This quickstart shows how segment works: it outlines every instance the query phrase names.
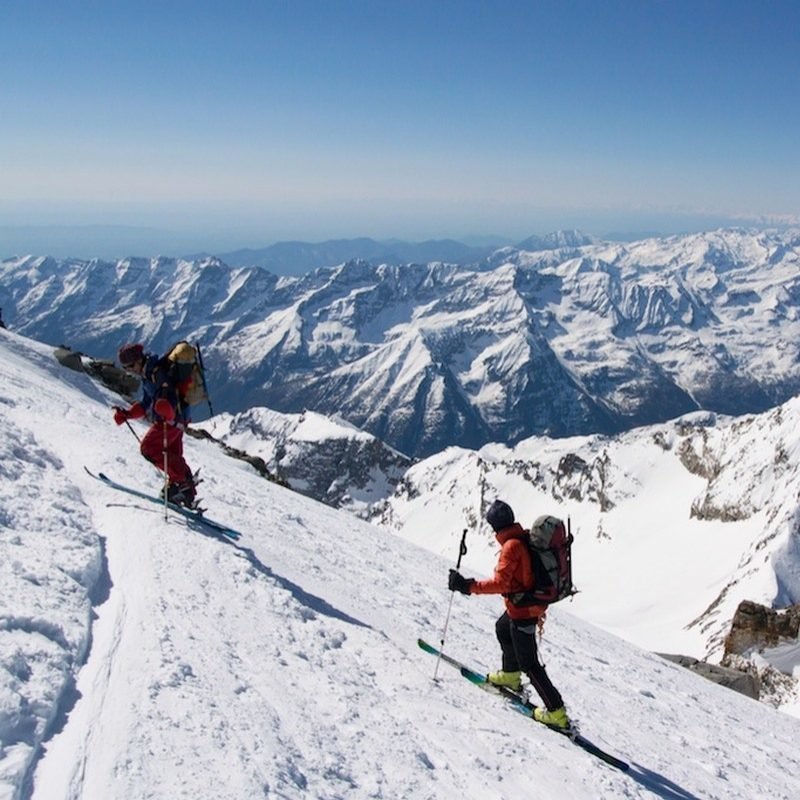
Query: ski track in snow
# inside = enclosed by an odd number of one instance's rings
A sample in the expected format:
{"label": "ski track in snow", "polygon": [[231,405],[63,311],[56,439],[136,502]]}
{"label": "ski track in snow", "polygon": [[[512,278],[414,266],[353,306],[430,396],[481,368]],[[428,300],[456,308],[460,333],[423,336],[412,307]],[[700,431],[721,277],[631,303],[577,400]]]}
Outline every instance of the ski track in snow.
{"label": "ski track in snow", "polygon": [[[793,800],[800,795],[799,721],[725,690],[585,623],[558,607],[549,616],[541,654],[587,737],[633,764],[628,776],[610,768],[471,685],[444,665],[437,686],[431,681],[436,661],[415,646],[418,635],[438,642],[450,595],[446,589],[447,561],[369,525],[262,480],[243,463],[224,458],[210,443],[187,441],[187,459],[207,476],[201,492],[211,514],[245,533],[240,543],[225,541],[178,518],[165,522],[161,510],[104,486],[83,472],[83,464],[141,489],[157,491],[158,477],[139,457],[131,433],[112,424],[106,396],[87,379],[60,368],[43,348],[4,332],[0,338],[0,570],[0,797],[4,800],[84,800],[124,798],[339,798],[501,800],[532,797],[754,800],[759,797]],[[492,631],[500,600],[455,596],[446,649],[482,670],[497,666],[499,654]]]}

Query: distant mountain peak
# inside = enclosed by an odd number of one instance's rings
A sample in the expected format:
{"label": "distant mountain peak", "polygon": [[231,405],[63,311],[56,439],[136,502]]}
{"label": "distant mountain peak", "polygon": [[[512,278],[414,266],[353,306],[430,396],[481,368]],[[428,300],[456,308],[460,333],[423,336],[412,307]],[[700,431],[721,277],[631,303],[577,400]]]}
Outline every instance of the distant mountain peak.
{"label": "distant mountain peak", "polygon": [[563,248],[571,248],[589,246],[597,243],[597,239],[576,229],[571,230],[558,230],[542,236],[532,235],[516,245],[516,249],[534,252],[544,250],[555,250]]}

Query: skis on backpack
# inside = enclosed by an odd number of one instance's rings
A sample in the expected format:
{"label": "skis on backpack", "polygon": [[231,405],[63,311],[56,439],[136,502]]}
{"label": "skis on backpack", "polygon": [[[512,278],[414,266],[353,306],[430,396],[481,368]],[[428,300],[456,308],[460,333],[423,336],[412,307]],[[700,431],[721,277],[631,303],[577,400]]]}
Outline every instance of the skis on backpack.
{"label": "skis on backpack", "polygon": [[[500,696],[508,702],[514,710],[533,720],[536,707],[527,697],[506,687],[496,686],[488,682],[487,677],[448,655],[422,639],[418,639],[418,646],[424,651],[441,658],[442,661],[460,672],[462,676],[478,687],[489,693]],[[564,736],[588,753],[596,757],[610,766],[622,771],[626,771],[630,768],[628,763],[606,752],[580,734],[574,726],[565,729],[537,722],[541,725]]]}
{"label": "skis on backpack", "polygon": [[[239,540],[241,533],[224,524],[207,518],[202,511],[195,510],[172,503],[167,503],[169,509],[188,519],[193,520],[210,529],[215,531],[232,540]],[[164,499],[138,490],[116,482],[103,473],[93,473],[88,468],[84,467],[87,474],[109,487],[147,501],[163,506]]]}

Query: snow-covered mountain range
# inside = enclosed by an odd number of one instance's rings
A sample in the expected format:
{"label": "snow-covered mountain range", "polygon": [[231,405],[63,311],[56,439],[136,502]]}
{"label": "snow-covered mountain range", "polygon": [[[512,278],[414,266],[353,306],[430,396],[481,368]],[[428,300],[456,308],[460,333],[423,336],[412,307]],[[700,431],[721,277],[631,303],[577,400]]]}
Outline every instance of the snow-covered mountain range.
{"label": "snow-covered mountain range", "polygon": [[800,389],[800,232],[721,231],[631,243],[581,243],[544,251],[500,250],[475,269],[441,263],[375,266],[352,262],[292,278],[279,278],[259,268],[232,268],[217,260],[128,259],[115,263],[26,257],[7,260],[0,265],[0,301],[7,323],[20,332],[55,344],[64,343],[98,356],[112,356],[122,340],[143,340],[159,351],[180,335],[202,341],[218,409],[237,411],[261,405],[283,412],[337,414],[410,456],[430,455],[451,444],[476,448],[493,441],[512,444],[537,433],[558,436],[615,432],[670,419],[701,408],[734,415],[765,410],[786,401]]}
{"label": "snow-covered mountain range", "polygon": [[[799,719],[712,684],[583,620],[589,607],[624,629],[625,583],[608,586],[609,564],[593,546],[579,545],[584,603],[551,608],[541,649],[548,668],[585,735],[632,763],[629,774],[617,772],[475,688],[444,666],[433,684],[434,660],[415,646],[418,635],[437,642],[448,609],[446,575],[456,556],[447,535],[470,520],[436,516],[434,505],[417,509],[416,534],[426,548],[270,482],[242,461],[226,458],[211,441],[187,440],[186,458],[206,476],[202,489],[208,512],[244,532],[240,542],[223,541],[178,517],[165,522],[162,509],[111,490],[85,473],[84,465],[155,493],[160,479],[140,457],[130,432],[110,421],[114,397],[91,379],[57,364],[51,349],[0,329],[0,797],[4,800],[125,800],[144,797],[195,800],[339,798],[343,800],[515,800],[535,796],[598,800],[660,798],[667,800],[793,800],[800,794]],[[667,508],[667,487],[677,479],[679,503],[685,488],[676,452],[702,454],[697,439],[666,425],[662,443],[639,442],[616,468],[635,479],[657,464],[661,479],[636,508],[623,497],[623,483],[611,479],[609,497],[627,512],[608,528],[625,576],[632,575],[637,548],[654,548],[659,560],[671,545],[704,560],[726,538],[722,521],[713,521],[709,539],[698,542],[697,531],[676,530],[672,542],[657,546],[652,523]],[[493,626],[500,599],[455,596],[445,646],[481,670],[498,666]],[[677,574],[666,584],[657,572],[673,568],[654,560],[654,608],[676,604],[685,609],[684,594],[705,589]],[[520,503],[521,476],[491,470],[491,489]],[[487,562],[482,532],[471,530],[464,572],[476,571]],[[573,524],[583,543],[590,524],[577,518],[581,504],[566,498],[550,509],[576,514]],[[466,465],[451,450],[441,456],[450,483]],[[697,492],[708,484],[695,474]]]}

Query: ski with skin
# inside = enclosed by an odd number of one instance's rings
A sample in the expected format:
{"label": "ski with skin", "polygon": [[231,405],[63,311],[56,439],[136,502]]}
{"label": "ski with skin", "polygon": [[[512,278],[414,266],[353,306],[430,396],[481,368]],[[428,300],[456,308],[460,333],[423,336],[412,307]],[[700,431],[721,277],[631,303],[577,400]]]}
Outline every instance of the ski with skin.
{"label": "ski with skin", "polygon": [[[506,687],[496,686],[488,682],[486,676],[477,672],[461,662],[444,653],[439,649],[421,639],[417,639],[419,647],[430,654],[440,657],[442,661],[460,672],[462,676],[478,687],[489,693],[502,697],[509,702],[513,709],[533,720],[536,707],[528,698]],[[581,735],[575,728],[563,729],[539,723],[551,730],[564,736],[590,754],[598,758],[607,764],[622,771],[626,771],[630,768],[628,763],[606,752]]]}
{"label": "ski with skin", "polygon": [[[223,524],[205,517],[203,513],[186,508],[169,502],[169,509],[188,519],[193,520],[233,540],[239,540],[241,533]],[[163,498],[156,497],[116,482],[103,473],[94,473],[84,466],[87,473],[92,477],[100,481],[109,487],[147,501],[163,506],[164,502]]]}

